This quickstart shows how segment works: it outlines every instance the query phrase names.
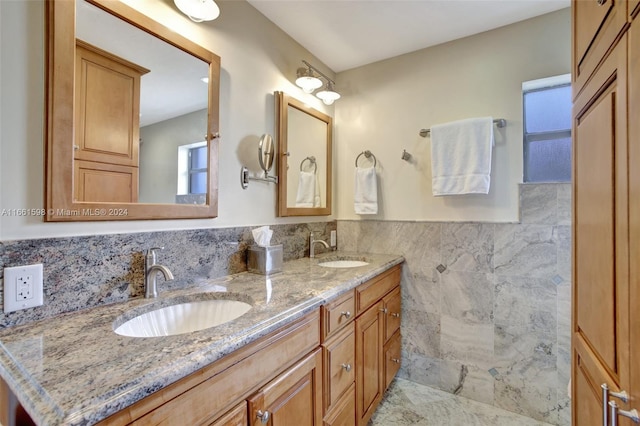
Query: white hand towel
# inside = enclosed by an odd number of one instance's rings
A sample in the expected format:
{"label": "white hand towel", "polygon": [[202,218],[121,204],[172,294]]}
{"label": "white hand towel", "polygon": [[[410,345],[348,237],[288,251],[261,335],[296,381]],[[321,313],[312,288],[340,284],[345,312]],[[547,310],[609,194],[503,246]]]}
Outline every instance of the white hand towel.
{"label": "white hand towel", "polygon": [[375,167],[363,168],[356,167],[355,178],[354,205],[356,214],[377,214],[378,210],[377,193],[377,180]]}
{"label": "white hand towel", "polygon": [[483,117],[463,120],[432,126],[431,131],[432,187],[433,196],[477,193],[482,194],[488,194],[490,186],[491,161],[493,141],[493,117]]}
{"label": "white hand towel", "polygon": [[299,174],[299,181],[297,191],[295,207],[319,207],[319,184],[315,173],[301,171]]}

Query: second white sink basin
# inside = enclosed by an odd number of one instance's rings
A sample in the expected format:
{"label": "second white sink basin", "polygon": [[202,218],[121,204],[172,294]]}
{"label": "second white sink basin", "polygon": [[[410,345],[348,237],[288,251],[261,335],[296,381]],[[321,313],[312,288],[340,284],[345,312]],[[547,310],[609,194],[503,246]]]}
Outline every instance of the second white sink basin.
{"label": "second white sink basin", "polygon": [[332,260],[328,261],[325,261],[318,263],[319,266],[333,268],[350,268],[364,266],[369,264],[368,262],[359,260]]}
{"label": "second white sink basin", "polygon": [[241,316],[250,310],[252,306],[244,302],[233,300],[223,300],[215,299],[209,300],[195,301],[177,304],[156,309],[139,315],[123,323],[114,330],[119,335],[131,337],[155,337],[175,335],[201,330],[225,323]]}

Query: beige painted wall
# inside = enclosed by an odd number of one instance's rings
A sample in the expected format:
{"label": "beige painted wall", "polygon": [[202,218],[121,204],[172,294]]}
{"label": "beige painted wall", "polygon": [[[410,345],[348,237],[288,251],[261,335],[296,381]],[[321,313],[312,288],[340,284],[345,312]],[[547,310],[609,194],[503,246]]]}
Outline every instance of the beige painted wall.
{"label": "beige painted wall", "polygon": [[[219,218],[202,220],[77,223],[43,223],[41,217],[6,215],[0,216],[0,240],[179,229],[206,228],[300,222],[308,218],[276,218],[276,185],[252,182],[247,190],[242,190],[240,183],[240,166],[245,165],[254,173],[258,173],[257,148],[259,137],[264,133],[274,134],[274,91],[281,90],[332,116],[334,107],[326,107],[312,95],[304,94],[293,82],[301,60],[306,59],[330,75],[331,71],[245,1],[218,1],[222,13],[218,19],[209,23],[196,24],[177,11],[172,2],[159,0],[126,0],[133,6],[169,27],[218,54],[222,58],[220,105],[220,125],[221,133],[219,171]],[[0,1],[0,58],[2,66],[0,76],[0,212],[4,209],[43,209],[44,187],[43,183],[44,21],[43,1]],[[324,221],[328,217],[316,217],[309,220]]]}
{"label": "beige painted wall", "polygon": [[[340,73],[337,77],[337,85],[343,96],[336,104],[335,128],[338,190],[337,215],[339,219],[359,219],[510,222],[518,220],[518,183],[522,181],[522,114],[521,83],[526,81],[570,72],[570,19],[569,8],[560,11],[466,38]],[[435,124],[466,118],[488,115],[507,119],[507,128],[496,130],[489,195],[433,197],[431,187],[430,138],[419,137],[419,130]],[[371,150],[378,160],[379,214],[370,216],[357,216],[353,208],[353,185],[354,161],[360,151]],[[414,156],[411,162],[400,160],[403,148]]]}

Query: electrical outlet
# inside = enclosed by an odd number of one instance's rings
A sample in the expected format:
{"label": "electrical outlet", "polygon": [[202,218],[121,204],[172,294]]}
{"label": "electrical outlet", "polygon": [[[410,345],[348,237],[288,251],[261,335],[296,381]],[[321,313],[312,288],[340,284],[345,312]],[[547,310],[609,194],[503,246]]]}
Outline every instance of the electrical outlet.
{"label": "electrical outlet", "polygon": [[330,235],[330,245],[331,247],[335,247],[337,243],[337,234],[336,230],[331,230]]}
{"label": "electrical outlet", "polygon": [[39,306],[43,304],[43,264],[35,264],[22,266],[4,268],[4,278],[3,282],[4,292],[4,312],[7,313],[27,308]]}

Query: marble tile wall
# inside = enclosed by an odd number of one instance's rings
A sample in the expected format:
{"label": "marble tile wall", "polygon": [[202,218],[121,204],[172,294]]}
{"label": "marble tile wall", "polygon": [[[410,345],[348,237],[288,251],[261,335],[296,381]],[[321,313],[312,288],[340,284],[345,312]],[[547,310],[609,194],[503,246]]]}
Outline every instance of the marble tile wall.
{"label": "marble tile wall", "polygon": [[[165,282],[159,277],[159,289],[183,286],[207,278],[213,278],[246,271],[246,250],[253,242],[251,227],[224,228],[74,237],[0,242],[0,285],[4,267],[44,263],[44,306],[8,313],[0,312],[0,328],[31,322],[68,312],[142,296],[144,255],[146,249],[153,247],[166,247],[158,253],[158,262],[170,268],[176,278],[173,282]],[[336,229],[336,221],[270,226],[273,231],[272,244],[283,244],[283,260],[290,260],[308,256],[309,248],[309,234],[312,230],[317,237],[328,241],[331,230]],[[2,294],[0,290],[0,310],[3,305]],[[317,247],[318,253],[325,249]]]}
{"label": "marble tile wall", "polygon": [[571,214],[571,184],[524,184],[520,186],[521,222],[513,224],[428,222],[338,221],[338,246],[340,250],[402,254],[406,259],[402,280],[403,304],[403,353],[401,377],[556,425],[570,425],[570,402],[567,396],[567,386],[570,374]]}

